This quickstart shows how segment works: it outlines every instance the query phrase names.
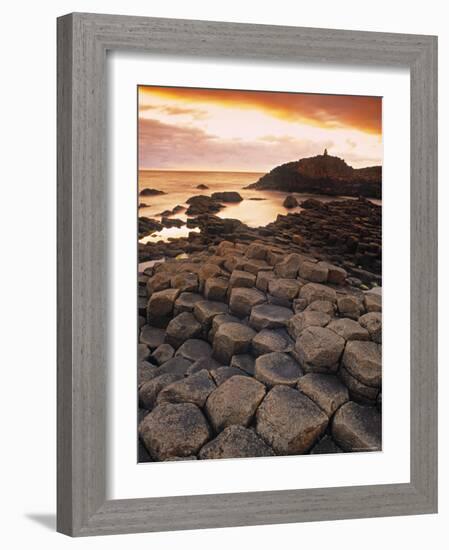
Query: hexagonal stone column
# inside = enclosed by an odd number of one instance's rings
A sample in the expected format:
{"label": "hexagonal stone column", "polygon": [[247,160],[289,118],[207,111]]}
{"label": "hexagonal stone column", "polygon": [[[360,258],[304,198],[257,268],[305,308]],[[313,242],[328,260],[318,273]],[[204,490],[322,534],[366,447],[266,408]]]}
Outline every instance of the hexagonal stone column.
{"label": "hexagonal stone column", "polygon": [[278,386],[274,387],[268,394],[258,409],[256,416],[256,431],[277,453],[286,455],[301,454],[310,449],[326,429],[328,422],[328,417],[316,404],[303,394],[296,390],[286,386]]}

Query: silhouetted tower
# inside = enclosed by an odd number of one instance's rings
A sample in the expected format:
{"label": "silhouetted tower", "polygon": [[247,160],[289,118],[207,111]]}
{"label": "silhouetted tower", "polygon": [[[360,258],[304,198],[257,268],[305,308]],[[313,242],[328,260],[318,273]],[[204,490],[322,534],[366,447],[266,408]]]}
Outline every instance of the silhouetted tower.
{"label": "silhouetted tower", "polygon": [[327,148],[326,147],[324,150],[324,154],[322,155],[327,156],[328,154]]}

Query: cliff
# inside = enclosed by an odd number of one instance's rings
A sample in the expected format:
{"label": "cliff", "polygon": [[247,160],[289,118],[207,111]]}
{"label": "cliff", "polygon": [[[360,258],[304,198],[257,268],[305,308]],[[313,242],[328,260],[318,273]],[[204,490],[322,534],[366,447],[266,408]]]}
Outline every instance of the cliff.
{"label": "cliff", "polygon": [[376,198],[381,198],[382,166],[377,166],[355,169],[350,166],[341,158],[329,155],[325,151],[323,155],[305,158],[278,166],[263,176],[255,183],[247,187],[254,189],[266,189],[283,191],[322,194],[336,196],[336,195],[357,196]]}

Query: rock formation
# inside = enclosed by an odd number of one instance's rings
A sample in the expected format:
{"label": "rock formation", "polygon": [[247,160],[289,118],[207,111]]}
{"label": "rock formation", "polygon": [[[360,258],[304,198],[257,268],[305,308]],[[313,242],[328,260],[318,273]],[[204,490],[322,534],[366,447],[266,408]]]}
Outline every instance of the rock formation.
{"label": "rock formation", "polygon": [[302,159],[284,164],[276,167],[262,177],[255,183],[246,187],[261,190],[267,189],[288,192],[311,193],[335,196],[339,195],[348,196],[359,196],[375,198],[381,198],[382,190],[382,166],[377,166],[355,169],[348,165],[343,159],[328,154],[326,149],[324,154]]}

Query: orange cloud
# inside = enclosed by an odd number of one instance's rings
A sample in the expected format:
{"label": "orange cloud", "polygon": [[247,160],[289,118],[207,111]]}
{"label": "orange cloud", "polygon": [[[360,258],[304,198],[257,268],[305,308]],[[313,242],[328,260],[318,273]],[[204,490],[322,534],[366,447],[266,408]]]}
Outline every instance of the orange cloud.
{"label": "orange cloud", "polygon": [[149,86],[139,86],[139,105],[145,110],[145,97],[158,96],[162,98],[178,100],[196,104],[207,103],[224,106],[235,107],[264,111],[275,117],[292,122],[300,122],[326,128],[350,128],[373,134],[381,134],[382,126],[382,99],[378,97],[312,94],[277,92],[269,92],[192,88],[184,88]]}

